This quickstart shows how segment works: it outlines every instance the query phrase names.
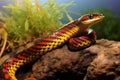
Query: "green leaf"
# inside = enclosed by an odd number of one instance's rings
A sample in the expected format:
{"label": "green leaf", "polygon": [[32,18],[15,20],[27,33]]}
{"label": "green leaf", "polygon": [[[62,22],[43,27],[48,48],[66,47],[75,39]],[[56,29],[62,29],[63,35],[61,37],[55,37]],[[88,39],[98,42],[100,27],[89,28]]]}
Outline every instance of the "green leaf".
{"label": "green leaf", "polygon": [[26,33],[29,29],[29,23],[27,18],[25,22],[25,28],[24,26]]}
{"label": "green leaf", "polygon": [[69,15],[67,11],[65,11],[66,14],[69,20],[69,21],[73,21],[73,18]]}

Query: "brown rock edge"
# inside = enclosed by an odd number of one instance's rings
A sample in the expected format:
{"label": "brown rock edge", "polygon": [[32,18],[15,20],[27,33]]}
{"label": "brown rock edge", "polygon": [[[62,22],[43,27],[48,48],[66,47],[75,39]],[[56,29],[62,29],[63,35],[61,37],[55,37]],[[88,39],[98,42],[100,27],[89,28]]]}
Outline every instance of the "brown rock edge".
{"label": "brown rock edge", "polygon": [[18,75],[17,73],[17,78],[21,80],[24,78],[26,78],[23,80],[120,80],[120,42],[118,41],[112,41],[104,39],[100,39],[102,40],[97,40],[96,44],[91,46],[91,47],[79,51],[73,52],[68,49],[66,45],[62,47],[52,51],[43,56],[38,60],[37,60],[32,67],[31,71],[30,71],[26,73],[21,72],[20,74],[21,70]]}

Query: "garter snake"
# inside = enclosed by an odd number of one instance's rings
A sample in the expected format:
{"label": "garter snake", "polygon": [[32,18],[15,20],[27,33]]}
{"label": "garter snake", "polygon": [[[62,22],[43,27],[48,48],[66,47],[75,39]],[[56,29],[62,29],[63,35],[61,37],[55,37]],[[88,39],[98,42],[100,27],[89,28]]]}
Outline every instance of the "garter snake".
{"label": "garter snake", "polygon": [[[90,29],[89,28],[93,25],[101,21],[104,17],[104,15],[98,13],[94,13],[92,14],[86,14],[82,16],[78,19],[65,25],[61,28],[56,31],[52,34],[45,38],[41,40],[37,43],[35,44],[31,47],[17,54],[16,54],[8,59],[4,62],[2,64],[0,67],[0,80],[17,80],[15,76],[17,69],[26,64],[40,57],[50,51],[57,48],[62,45],[68,42],[71,43],[68,45],[70,49],[75,50],[77,50],[85,48],[95,43],[95,35],[96,37],[95,31],[94,31]],[[78,36],[80,36],[79,38],[75,38]]]}

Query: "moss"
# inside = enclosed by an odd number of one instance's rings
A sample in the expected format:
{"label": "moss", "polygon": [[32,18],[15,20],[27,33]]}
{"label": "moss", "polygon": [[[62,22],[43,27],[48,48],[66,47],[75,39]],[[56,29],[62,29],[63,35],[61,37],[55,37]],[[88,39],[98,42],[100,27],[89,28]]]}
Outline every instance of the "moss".
{"label": "moss", "polygon": [[[18,42],[18,44],[22,44],[24,42],[33,40],[35,38],[41,37],[42,39],[42,36],[46,36],[45,35],[50,33],[51,32],[52,32],[63,25],[60,20],[63,18],[63,13],[65,13],[67,12],[66,7],[72,5],[72,3],[62,4],[63,3],[59,4],[58,3],[57,5],[56,0],[48,0],[48,2],[44,3],[42,3],[40,4],[39,0],[15,0],[14,4],[8,5],[9,6],[4,6],[5,9],[7,13],[4,13],[5,18],[6,16],[7,25],[8,23],[9,42]],[[68,13],[67,15],[69,15]]]}

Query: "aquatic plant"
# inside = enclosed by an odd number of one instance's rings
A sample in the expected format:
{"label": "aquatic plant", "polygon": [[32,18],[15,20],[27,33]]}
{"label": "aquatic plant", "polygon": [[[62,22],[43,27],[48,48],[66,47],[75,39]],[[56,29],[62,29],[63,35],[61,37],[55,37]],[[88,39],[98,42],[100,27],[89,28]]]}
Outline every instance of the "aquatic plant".
{"label": "aquatic plant", "polygon": [[[60,20],[63,18],[63,13],[67,13],[66,7],[72,5],[72,3],[71,2],[66,4],[59,3],[58,5],[56,2],[56,0],[49,0],[45,3],[42,3],[40,4],[39,0],[15,0],[14,4],[8,5],[9,6],[4,6],[5,9],[7,13],[4,13],[5,19],[6,17],[6,22],[8,26],[8,30],[9,38],[8,37],[9,42],[17,42],[18,44],[19,45],[23,43],[24,42],[30,41],[34,39],[35,38],[41,37],[42,39],[42,36],[45,36],[51,32],[55,30],[63,25]],[[68,13],[67,15],[69,15]]]}
{"label": "aquatic plant", "polygon": [[7,29],[7,25],[6,25],[4,17],[0,16],[0,57],[1,57],[5,49],[5,47],[7,43],[7,39],[8,35],[7,31],[6,27]]}

